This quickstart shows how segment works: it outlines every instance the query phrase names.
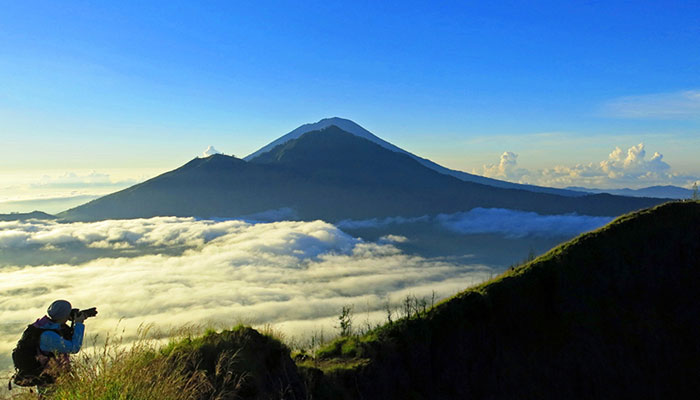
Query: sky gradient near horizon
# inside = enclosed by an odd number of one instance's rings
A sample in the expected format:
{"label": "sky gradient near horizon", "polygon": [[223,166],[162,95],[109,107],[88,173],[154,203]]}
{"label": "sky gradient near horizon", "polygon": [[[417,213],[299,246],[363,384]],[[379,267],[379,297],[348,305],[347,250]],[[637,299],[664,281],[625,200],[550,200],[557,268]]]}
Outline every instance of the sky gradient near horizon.
{"label": "sky gradient near horizon", "polygon": [[225,153],[243,157],[300,125],[333,116],[349,118],[391,143],[451,168],[512,181],[557,186],[640,187],[666,183],[687,187],[700,176],[700,5],[687,2],[439,2],[206,2],[125,2],[102,4],[87,2],[6,2],[0,19],[0,202],[104,194],[182,165],[211,145]]}

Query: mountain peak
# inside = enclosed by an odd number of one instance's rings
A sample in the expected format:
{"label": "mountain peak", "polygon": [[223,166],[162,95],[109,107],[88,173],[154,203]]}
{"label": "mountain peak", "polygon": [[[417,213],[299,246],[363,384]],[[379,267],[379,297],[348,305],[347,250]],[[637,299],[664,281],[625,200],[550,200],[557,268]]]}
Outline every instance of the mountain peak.
{"label": "mountain peak", "polygon": [[[327,117],[329,118],[324,118],[317,122],[316,124],[346,124],[348,123],[353,124],[359,127],[361,127],[353,121],[351,120],[339,117]],[[305,124],[308,125],[312,125],[310,124]]]}
{"label": "mountain peak", "polygon": [[354,135],[371,141],[385,148],[396,152],[407,153],[403,150],[379,138],[358,124],[351,120],[338,117],[330,117],[319,120],[318,122],[305,124],[297,128],[244,158],[244,160],[249,161],[261,155],[270,151],[276,147],[292,140],[296,139],[309,132],[322,130],[331,126],[335,126],[346,132],[350,133]]}
{"label": "mountain peak", "polygon": [[320,130],[329,126],[334,125],[348,132],[358,135],[369,133],[368,131],[358,124],[351,120],[339,117],[327,117],[329,118],[324,118],[314,123],[308,123],[299,127],[291,132],[302,131],[306,132]]}
{"label": "mountain peak", "polygon": [[322,130],[334,125],[341,130],[356,136],[370,141],[388,150],[407,155],[417,161],[424,166],[442,174],[452,176],[463,181],[483,184],[497,187],[513,189],[522,189],[535,192],[541,192],[573,197],[582,196],[587,193],[578,192],[571,190],[541,187],[530,185],[523,185],[489,178],[449,169],[427,159],[422,158],[398,147],[376,136],[358,124],[351,120],[338,117],[330,117],[319,120],[318,122],[305,124],[272,142],[244,158],[245,161],[250,161],[262,155],[271,151],[276,147],[296,139],[309,132]]}

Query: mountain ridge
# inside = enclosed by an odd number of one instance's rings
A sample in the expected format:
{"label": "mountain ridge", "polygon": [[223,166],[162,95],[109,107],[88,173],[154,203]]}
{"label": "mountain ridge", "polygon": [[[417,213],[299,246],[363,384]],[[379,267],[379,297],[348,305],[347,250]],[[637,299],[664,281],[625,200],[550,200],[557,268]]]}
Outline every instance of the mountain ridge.
{"label": "mountain ridge", "polygon": [[57,218],[56,216],[40,211],[36,210],[31,212],[25,213],[18,213],[0,214],[0,221],[21,221],[33,219],[42,220],[52,220]]}
{"label": "mountain ridge", "polygon": [[353,121],[337,117],[323,119],[315,123],[305,124],[286,134],[244,158],[247,161],[251,161],[272,150],[276,147],[292,140],[297,139],[306,133],[327,128],[334,125],[345,131],[373,142],[389,150],[407,155],[426,167],[443,174],[452,176],[464,181],[484,184],[496,187],[526,190],[574,197],[587,195],[574,190],[554,188],[525,184],[514,183],[472,174],[444,167],[428,159],[418,156],[380,138]]}
{"label": "mountain ridge", "polygon": [[464,211],[476,207],[493,207],[532,211],[547,214],[576,213],[611,216],[660,203],[660,199],[626,198],[603,194],[578,197],[567,197],[521,190],[506,189],[460,180],[425,167],[408,155],[388,150],[368,140],[331,126],[321,131],[307,132],[298,138],[283,144],[249,162],[229,156],[219,155],[193,159],[181,167],[139,184],[59,214],[63,218],[70,220],[149,217],[155,216],[238,217],[277,209],[290,208],[296,211],[302,220],[321,219],[331,222],[347,219],[361,219],[401,215],[408,216]]}
{"label": "mountain ridge", "polygon": [[571,186],[566,188],[569,189],[589,193],[607,193],[615,195],[638,197],[647,197],[681,199],[688,199],[692,197],[693,191],[688,189],[672,185],[656,185],[637,189],[626,188],[614,189],[604,189],[590,188]]}

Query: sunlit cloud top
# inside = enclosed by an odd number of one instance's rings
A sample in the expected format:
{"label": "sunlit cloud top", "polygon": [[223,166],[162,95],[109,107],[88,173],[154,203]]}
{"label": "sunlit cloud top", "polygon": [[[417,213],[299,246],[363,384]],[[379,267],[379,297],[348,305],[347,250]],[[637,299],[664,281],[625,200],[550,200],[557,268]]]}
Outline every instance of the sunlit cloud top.
{"label": "sunlit cloud top", "polygon": [[499,179],[523,183],[557,187],[578,186],[601,188],[627,187],[634,188],[671,184],[688,188],[700,179],[700,175],[693,175],[673,170],[670,164],[665,161],[663,155],[656,150],[649,158],[644,143],[640,143],[623,150],[619,147],[615,147],[605,160],[583,164],[569,165],[559,165],[542,169],[531,169],[523,168],[518,165],[518,154],[508,151],[502,153],[499,164],[487,164],[478,169],[473,169],[474,173]]}
{"label": "sunlit cloud top", "polygon": [[126,327],[129,341],[140,324],[153,323],[160,327],[215,323],[229,326],[241,321],[254,324],[283,324],[289,336],[323,328],[331,336],[336,313],[346,304],[364,308],[374,321],[382,316],[387,300],[398,301],[407,294],[426,295],[434,291],[445,297],[488,277],[493,272],[485,266],[456,264],[405,254],[392,244],[407,239],[389,235],[375,244],[355,238],[323,221],[252,224],[241,221],[205,221],[188,218],[153,218],[138,220],[113,220],[87,224],[79,223],[64,224],[37,221],[4,223],[0,225],[0,250],[3,254],[0,281],[0,371],[9,365],[9,354],[25,325],[44,315],[47,305],[57,298],[67,298],[77,307],[97,306],[101,314],[87,323],[87,335],[112,333],[118,326]]}

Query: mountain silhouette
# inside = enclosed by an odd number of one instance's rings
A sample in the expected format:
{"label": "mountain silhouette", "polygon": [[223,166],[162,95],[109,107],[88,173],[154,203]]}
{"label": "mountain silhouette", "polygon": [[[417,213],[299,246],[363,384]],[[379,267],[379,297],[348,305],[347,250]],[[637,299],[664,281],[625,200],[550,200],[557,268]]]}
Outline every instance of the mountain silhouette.
{"label": "mountain silhouette", "polygon": [[50,214],[45,213],[41,211],[35,211],[30,212],[26,213],[20,213],[0,214],[0,221],[21,221],[33,219],[42,220],[49,220],[56,219],[56,217]]}
{"label": "mountain silhouette", "polygon": [[304,220],[321,219],[332,222],[347,219],[359,219],[390,216],[416,216],[463,211],[478,207],[497,207],[551,214],[573,213],[612,216],[661,203],[661,199],[631,198],[601,194],[571,197],[513,189],[507,189],[465,181],[435,171],[426,167],[408,155],[390,150],[332,125],[321,130],[308,132],[252,159],[248,162],[231,156],[217,154],[204,158],[196,158],[179,168],[124,190],[108,195],[57,215],[68,220],[92,220],[161,216],[244,217],[275,210],[290,210],[295,217]]}
{"label": "mountain silhouette", "polygon": [[442,166],[430,160],[420,157],[402,149],[376,136],[358,124],[350,120],[336,117],[321,119],[317,122],[303,125],[283,136],[244,158],[248,162],[272,150],[276,147],[295,139],[306,133],[323,129],[334,126],[354,135],[368,140],[386,149],[407,155],[426,167],[443,174],[451,176],[467,182],[479,183],[497,187],[526,190],[575,197],[590,194],[570,188],[562,189],[515,183],[499,180],[450,169]]}
{"label": "mountain silhouette", "polygon": [[638,197],[649,197],[675,199],[690,199],[693,195],[693,190],[671,185],[657,185],[636,189],[625,188],[619,189],[603,189],[579,187],[568,187],[567,189],[588,193],[606,193],[623,196]]}

